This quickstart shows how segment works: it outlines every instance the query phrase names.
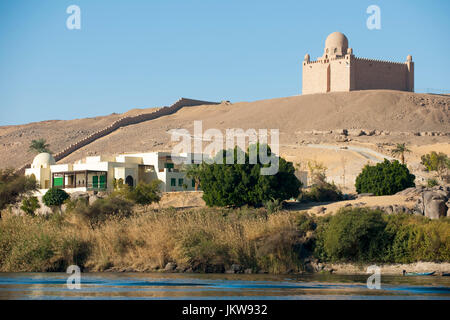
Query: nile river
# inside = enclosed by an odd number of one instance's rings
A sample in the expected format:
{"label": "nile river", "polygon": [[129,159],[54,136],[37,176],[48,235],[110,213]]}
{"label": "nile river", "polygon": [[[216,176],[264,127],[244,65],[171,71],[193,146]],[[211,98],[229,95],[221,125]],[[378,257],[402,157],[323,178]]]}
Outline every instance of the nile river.
{"label": "nile river", "polygon": [[197,274],[132,273],[82,273],[80,289],[69,289],[67,285],[68,274],[63,273],[0,273],[0,299],[431,299],[445,299],[450,300],[450,277],[433,276],[421,277],[381,276],[381,289],[368,289],[366,284],[368,275],[329,275],[325,274],[303,275],[257,275]]}

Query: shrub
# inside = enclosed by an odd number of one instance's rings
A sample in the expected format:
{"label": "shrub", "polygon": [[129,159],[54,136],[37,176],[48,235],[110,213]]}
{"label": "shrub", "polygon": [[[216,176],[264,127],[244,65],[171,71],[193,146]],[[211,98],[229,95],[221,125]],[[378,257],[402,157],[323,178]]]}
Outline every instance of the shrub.
{"label": "shrub", "polygon": [[357,208],[355,209],[340,209],[336,215],[329,218],[329,222],[320,229],[318,235],[320,244],[318,249],[324,251],[318,254],[332,261],[348,261],[357,262],[378,261],[382,260],[387,245],[385,231],[386,223],[380,211],[363,208]]}
{"label": "shrub", "polygon": [[309,191],[302,191],[300,194],[299,198],[298,198],[300,202],[313,202],[334,201],[338,201],[343,200],[343,194],[335,184],[332,184],[325,182],[317,185],[313,185]]}
{"label": "shrub", "polygon": [[42,199],[45,205],[49,207],[61,206],[64,202],[65,201],[70,198],[69,194],[63,190],[62,189],[54,188],[50,188],[45,194]]}
{"label": "shrub", "polygon": [[29,197],[25,197],[27,198],[23,199],[22,204],[20,208],[25,212],[30,215],[34,215],[36,210],[40,208],[40,205],[37,197],[33,196]]}
{"label": "shrub", "polygon": [[277,199],[275,200],[270,200],[265,202],[264,205],[265,209],[266,209],[268,214],[274,213],[280,211],[283,207],[283,202]]}
{"label": "shrub", "polygon": [[422,156],[421,159],[421,163],[425,166],[428,171],[435,171],[439,177],[443,178],[450,168],[450,159],[446,154],[439,152],[441,153],[435,153],[437,152],[433,151],[428,154]]}
{"label": "shrub", "polygon": [[387,225],[386,230],[387,236],[390,243],[389,249],[385,257],[385,262],[406,263],[410,263],[418,261],[434,261],[436,262],[449,261],[450,257],[450,219],[430,220],[426,218],[402,214],[400,215],[392,215],[386,216]]}
{"label": "shrub", "polygon": [[[199,168],[200,185],[204,192],[203,198],[208,206],[240,206],[244,205],[259,206],[269,200],[285,200],[298,196],[301,183],[294,174],[295,170],[291,162],[288,162],[282,158],[278,158],[278,172],[273,175],[261,175],[261,168],[270,166],[269,164],[263,165],[259,163],[255,164],[250,164],[249,157],[249,153],[244,152],[237,147],[232,151],[233,157],[233,164],[226,164],[227,160],[225,149],[221,151],[215,156],[216,163],[212,164],[203,163]],[[244,160],[242,164],[238,164],[238,156],[242,156]],[[260,145],[252,145],[248,148],[256,148],[259,150]],[[275,158],[277,156],[271,155],[269,147],[267,148],[268,154]]]}
{"label": "shrub", "polygon": [[159,186],[160,186],[161,182],[160,180],[154,180],[149,183],[140,182],[135,188],[130,190],[127,196],[128,199],[140,205],[148,205],[154,202],[159,202],[161,198]]}
{"label": "shrub", "polygon": [[127,200],[115,195],[110,196],[102,199],[98,199],[90,206],[86,201],[79,199],[68,204],[67,210],[68,212],[76,214],[80,216],[93,227],[97,224],[103,222],[110,217],[124,218],[130,216],[132,212],[132,208],[133,204],[128,200]]}
{"label": "shrub", "polygon": [[427,186],[431,188],[440,184],[438,182],[437,180],[432,178],[433,179],[428,179],[427,182]]}
{"label": "shrub", "polygon": [[118,179],[114,178],[113,183],[114,190],[117,190],[123,188],[124,184],[124,180],[121,178]]}
{"label": "shrub", "polygon": [[385,159],[384,162],[374,165],[376,166],[366,165],[356,179],[355,185],[357,193],[372,193],[378,196],[383,195],[391,195],[410,187],[414,187],[415,176],[410,173],[406,165],[400,163],[396,160],[392,161],[392,162]]}
{"label": "shrub", "polygon": [[21,195],[29,193],[29,192],[37,189],[37,184],[34,176],[26,176],[20,175],[14,172],[14,169],[0,169],[0,210],[4,209],[8,204],[13,204],[18,200]]}
{"label": "shrub", "polygon": [[223,271],[225,264],[229,264],[230,259],[229,252],[229,248],[226,244],[218,242],[214,239],[214,235],[204,230],[200,229],[187,235],[182,241],[183,252],[188,259],[189,264],[192,265],[194,270],[206,272],[211,271]]}

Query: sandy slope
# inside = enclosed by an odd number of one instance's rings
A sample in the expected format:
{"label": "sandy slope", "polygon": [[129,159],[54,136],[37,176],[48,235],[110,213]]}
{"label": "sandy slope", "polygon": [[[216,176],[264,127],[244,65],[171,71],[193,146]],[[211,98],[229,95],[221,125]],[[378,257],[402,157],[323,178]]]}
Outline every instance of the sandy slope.
{"label": "sandy slope", "polygon": [[[339,146],[348,145],[370,148],[383,154],[389,155],[389,149],[394,143],[405,142],[412,146],[413,154],[407,155],[417,162],[423,152],[427,150],[429,145],[438,145],[445,152],[450,153],[450,136],[415,136],[411,133],[430,131],[441,133],[450,133],[450,97],[438,95],[422,94],[384,90],[306,95],[257,101],[184,108],[172,115],[122,128],[107,136],[100,139],[65,158],[60,162],[72,162],[88,155],[171,150],[174,143],[170,142],[169,130],[176,128],[186,128],[193,134],[193,120],[203,120],[203,131],[209,128],[218,128],[224,133],[226,128],[263,128],[280,130],[281,155],[288,157],[291,161],[300,162],[310,158],[326,162],[332,175],[337,182],[342,174],[342,159],[347,158],[348,167],[346,175],[350,175],[350,186],[352,178],[369,159],[352,150],[312,150],[305,148],[307,144],[327,143]],[[47,139],[53,151],[59,151],[70,143],[111,122],[121,115],[113,115],[105,117],[64,121],[50,121],[18,126],[0,127],[0,168],[11,166],[17,167],[32,160],[32,155],[27,150],[30,140],[41,137]],[[352,137],[350,142],[336,143],[335,134],[322,135],[310,134],[309,130],[334,130],[341,128],[350,129],[355,128],[388,131],[391,135]],[[131,115],[141,110],[130,110]]]}

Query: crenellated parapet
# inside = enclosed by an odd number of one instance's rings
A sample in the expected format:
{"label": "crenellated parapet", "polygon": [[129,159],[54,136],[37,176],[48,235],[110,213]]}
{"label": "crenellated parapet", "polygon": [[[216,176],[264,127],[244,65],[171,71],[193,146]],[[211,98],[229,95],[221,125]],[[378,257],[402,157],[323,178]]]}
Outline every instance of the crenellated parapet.
{"label": "crenellated parapet", "polygon": [[382,63],[396,65],[404,65],[407,63],[405,62],[397,62],[385,60],[371,59],[369,58],[355,57],[353,58],[357,61],[362,61],[372,63]]}

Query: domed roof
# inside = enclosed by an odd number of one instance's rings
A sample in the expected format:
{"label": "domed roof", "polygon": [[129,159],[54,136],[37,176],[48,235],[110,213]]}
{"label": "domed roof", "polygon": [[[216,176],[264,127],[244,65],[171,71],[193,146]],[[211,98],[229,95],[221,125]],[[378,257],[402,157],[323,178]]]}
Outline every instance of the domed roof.
{"label": "domed roof", "polygon": [[56,163],[53,157],[50,153],[40,153],[35,157],[31,166],[33,168],[47,168],[51,165],[57,164]]}
{"label": "domed roof", "polygon": [[346,36],[342,33],[340,32],[333,32],[326,38],[325,45],[325,54],[336,55],[336,54],[341,55],[346,54],[348,47],[348,40]]}

